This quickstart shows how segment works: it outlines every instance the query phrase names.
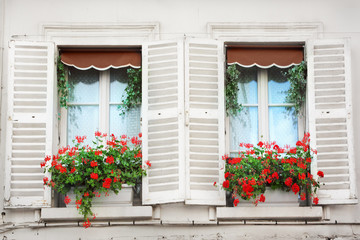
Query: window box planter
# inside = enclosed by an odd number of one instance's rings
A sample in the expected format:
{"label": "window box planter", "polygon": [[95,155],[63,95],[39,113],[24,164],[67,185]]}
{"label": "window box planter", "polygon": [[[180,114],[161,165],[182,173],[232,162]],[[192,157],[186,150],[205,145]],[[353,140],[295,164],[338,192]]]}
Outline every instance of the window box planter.
{"label": "window box planter", "polygon": [[[294,207],[299,206],[299,198],[298,194],[295,195],[292,191],[288,192],[279,189],[273,190],[270,188],[266,188],[266,190],[264,194],[265,198],[265,202],[259,202],[257,206],[258,207]],[[248,207],[252,206],[255,207],[255,204],[250,200],[244,200],[240,198],[237,198],[241,201],[237,204],[237,207]]]}
{"label": "window box planter", "polygon": [[[92,202],[92,206],[95,207],[107,207],[128,206],[132,206],[133,204],[133,195],[134,195],[132,186],[124,184],[123,186],[122,184],[122,189],[116,194],[113,192],[109,191],[108,197],[104,195],[106,194],[103,194],[99,197],[95,197]],[[76,200],[76,196],[73,191],[70,191],[67,195],[71,200],[71,202],[66,206],[69,207],[76,207],[75,200]]]}

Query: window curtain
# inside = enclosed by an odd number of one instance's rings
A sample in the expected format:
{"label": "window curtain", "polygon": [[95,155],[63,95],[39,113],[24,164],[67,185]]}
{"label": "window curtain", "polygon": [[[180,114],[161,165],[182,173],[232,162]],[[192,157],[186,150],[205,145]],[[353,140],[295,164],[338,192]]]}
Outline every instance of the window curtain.
{"label": "window curtain", "polygon": [[141,66],[141,53],[140,49],[65,49],[61,51],[61,62],[68,66],[72,66],[80,70],[86,70],[92,68],[99,70],[106,70],[110,68],[115,68],[115,69],[127,67],[140,68]]}
{"label": "window curtain", "polygon": [[227,46],[227,65],[237,64],[243,67],[247,68],[255,66],[262,68],[269,68],[275,66],[281,68],[287,68],[291,66],[300,64],[304,60],[304,55],[303,46],[287,46],[265,45],[236,45],[232,46]]}

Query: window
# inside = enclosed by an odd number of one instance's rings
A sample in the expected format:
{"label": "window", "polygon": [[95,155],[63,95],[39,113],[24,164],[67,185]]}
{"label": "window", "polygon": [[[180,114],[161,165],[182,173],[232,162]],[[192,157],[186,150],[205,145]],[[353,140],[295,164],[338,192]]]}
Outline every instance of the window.
{"label": "window", "polygon": [[[223,180],[223,169],[221,157],[225,151],[223,107],[224,47],[223,42],[216,40],[188,39],[184,41],[158,41],[143,45],[143,60],[144,77],[143,96],[144,138],[143,153],[144,159],[154,160],[151,170],[143,180],[143,195],[146,204],[177,202],[206,205],[223,205],[225,201],[223,192],[213,186],[213,179]],[[41,181],[43,174],[39,164],[46,155],[53,155],[56,142],[56,107],[55,93],[56,89],[54,58],[55,45],[50,43],[23,41],[12,41],[9,50],[9,69],[8,100],[6,144],[6,165],[5,206],[28,206],[37,207],[51,204],[51,192],[43,189]],[[319,153],[318,158],[313,167],[326,170],[329,174],[326,179],[327,185],[320,193],[328,196],[327,203],[338,203],[343,204],[355,202],[355,176],[353,162],[351,106],[351,75],[347,40],[321,40],[307,43],[308,79],[308,128]],[[111,97],[110,86],[102,87],[106,82],[111,85],[111,69],[106,77],[102,71],[93,74],[98,76],[98,83],[91,77],[87,80],[98,86],[98,101],[91,99],[81,101],[75,98],[73,102],[79,109],[91,106],[99,117],[99,129],[103,126],[102,119],[111,129],[110,107],[117,104],[117,100],[102,98],[105,91]],[[258,92],[263,82],[269,86],[269,80],[262,80],[265,74],[262,69],[260,73],[256,73],[258,98],[264,94]],[[263,105],[259,100],[251,102],[256,108],[271,111],[271,107],[284,107],[283,103],[279,106]],[[101,116],[103,106],[109,109],[109,115]],[[257,131],[261,131],[259,116]],[[270,102],[268,97],[261,100]],[[267,69],[267,76],[271,75]]]}
{"label": "window", "polygon": [[119,107],[122,103],[122,97],[128,82],[127,68],[111,69],[103,71],[99,71],[95,69],[83,70],[79,70],[73,67],[69,67],[68,75],[68,79],[70,86],[70,101],[68,102],[67,119],[67,144],[71,144],[71,141],[77,136],[87,136],[86,143],[90,143],[94,138],[95,131],[100,131],[106,133],[112,133],[116,135],[125,134],[129,136],[136,136],[140,131],[140,107],[131,110],[122,115]]}
{"label": "window", "polygon": [[283,146],[287,144],[294,146],[298,138],[298,125],[301,124],[293,111],[292,104],[285,101],[286,96],[286,92],[289,88],[290,84],[284,76],[283,72],[287,71],[287,68],[272,67],[268,69],[262,69],[257,67],[245,68],[237,66],[240,73],[240,80],[238,83],[238,102],[243,105],[243,109],[239,114],[230,116],[230,153],[233,155],[237,153],[238,145],[240,142],[247,143],[256,144],[260,141],[276,141],[278,145]]}

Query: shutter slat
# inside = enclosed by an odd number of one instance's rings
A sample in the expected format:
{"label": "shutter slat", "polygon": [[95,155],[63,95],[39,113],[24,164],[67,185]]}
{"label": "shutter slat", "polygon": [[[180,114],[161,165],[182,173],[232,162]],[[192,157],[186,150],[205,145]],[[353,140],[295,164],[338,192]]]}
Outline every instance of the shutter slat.
{"label": "shutter slat", "polygon": [[312,162],[312,171],[315,176],[318,170],[324,171],[325,177],[319,179],[322,184],[318,192],[320,204],[342,204],[357,203],[357,198],[355,195],[355,179],[354,164],[352,115],[351,102],[351,88],[350,51],[347,42],[343,40],[315,40],[307,44],[308,64],[308,90],[309,128],[311,136],[311,147],[318,150],[317,159]]}
{"label": "shutter slat", "polygon": [[42,179],[45,175],[40,167],[40,163],[46,155],[52,155],[54,104],[55,82],[54,56],[55,48],[53,43],[10,41],[9,60],[8,113],[8,117],[6,137],[6,154],[7,158],[6,167],[5,202],[5,207],[13,208],[17,207],[30,208],[39,208],[51,205],[51,193],[49,188],[44,188],[42,184]]}

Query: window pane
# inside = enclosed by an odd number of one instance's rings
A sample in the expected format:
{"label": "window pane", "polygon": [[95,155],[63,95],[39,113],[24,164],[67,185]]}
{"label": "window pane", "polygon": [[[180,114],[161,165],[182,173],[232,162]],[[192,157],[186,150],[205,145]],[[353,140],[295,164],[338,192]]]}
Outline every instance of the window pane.
{"label": "window pane", "polygon": [[238,89],[239,87],[238,96],[238,102],[244,104],[257,104],[258,100],[257,79],[257,69],[255,68],[241,68],[240,73],[240,80],[238,83]]}
{"label": "window pane", "polygon": [[119,69],[111,69],[110,74],[110,103],[121,103],[122,101],[122,96],[124,93],[125,89],[128,84],[127,68],[121,68]]}
{"label": "window pane", "polygon": [[273,104],[286,103],[285,99],[288,91],[290,87],[290,82],[284,77],[282,73],[287,71],[287,69],[282,69],[274,67],[273,67],[268,70],[268,77],[269,81],[268,82],[268,86],[269,104]]}
{"label": "window pane", "polygon": [[87,138],[84,142],[89,145],[94,138],[94,134],[97,129],[98,131],[99,123],[99,106],[68,106],[68,144],[72,145],[72,140],[75,139],[75,136],[87,136]]}
{"label": "window pane", "polygon": [[246,143],[257,144],[258,140],[258,107],[244,107],[240,113],[235,116],[230,116],[230,150],[235,150],[239,149],[239,143]]}
{"label": "window pane", "polygon": [[99,71],[93,69],[85,70],[79,70],[74,68],[70,68],[69,73],[70,95],[69,93],[70,98],[70,102],[77,103],[99,103]]}
{"label": "window pane", "polygon": [[298,125],[297,118],[295,114],[293,114],[293,108],[291,108],[291,111],[287,110],[286,107],[269,107],[269,121],[270,141],[276,141],[279,146],[283,146],[286,144],[293,146],[295,146],[296,142],[298,139]]}
{"label": "window pane", "polygon": [[117,105],[110,105],[110,133],[112,133],[116,135],[117,136],[124,134],[128,135],[129,136],[135,136],[139,134],[140,132],[140,107],[133,109],[129,111],[124,115],[120,116],[121,111],[119,110]]}

